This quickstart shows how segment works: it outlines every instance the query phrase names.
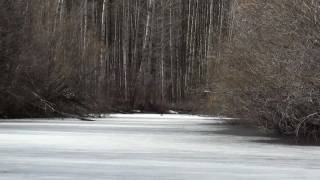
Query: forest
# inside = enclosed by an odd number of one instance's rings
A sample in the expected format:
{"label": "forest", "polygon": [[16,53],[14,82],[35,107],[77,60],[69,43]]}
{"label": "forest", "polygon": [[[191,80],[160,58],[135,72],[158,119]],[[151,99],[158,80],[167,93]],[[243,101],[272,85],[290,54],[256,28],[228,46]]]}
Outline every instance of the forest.
{"label": "forest", "polygon": [[318,140],[320,131],[320,0],[92,0],[0,0],[0,117],[7,118],[60,116],[82,116],[95,113],[142,111],[164,113],[171,109],[186,113],[200,113],[240,118],[243,123],[248,123],[260,128],[288,136]]}

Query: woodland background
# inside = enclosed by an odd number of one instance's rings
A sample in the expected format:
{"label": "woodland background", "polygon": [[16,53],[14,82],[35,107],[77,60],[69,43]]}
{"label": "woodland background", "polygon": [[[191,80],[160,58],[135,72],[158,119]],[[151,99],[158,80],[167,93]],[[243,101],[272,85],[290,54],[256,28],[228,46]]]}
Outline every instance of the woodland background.
{"label": "woodland background", "polygon": [[320,0],[81,0],[0,0],[0,117],[8,118],[17,117],[26,117],[114,112],[128,112],[135,109],[146,111],[163,112],[169,109],[173,109],[185,112],[198,112],[217,115],[223,115],[242,118],[244,122],[251,122],[260,127],[278,132],[282,134],[317,140],[320,132],[320,27],[319,23],[320,13]]}

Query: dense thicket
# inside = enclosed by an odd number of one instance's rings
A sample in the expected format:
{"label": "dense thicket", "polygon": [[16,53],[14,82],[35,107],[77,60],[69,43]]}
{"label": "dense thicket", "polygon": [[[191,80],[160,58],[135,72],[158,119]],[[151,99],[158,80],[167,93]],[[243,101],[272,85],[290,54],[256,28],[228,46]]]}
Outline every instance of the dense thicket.
{"label": "dense thicket", "polygon": [[218,68],[213,75],[213,87],[216,93],[211,98],[211,107],[217,112],[223,112],[246,118],[254,121],[265,128],[278,130],[281,134],[318,139],[320,134],[320,45],[320,0],[315,0],[259,0],[255,1],[244,1],[236,6],[232,34],[229,40],[224,41],[223,48],[219,49],[216,58],[215,64]]}
{"label": "dense thicket", "polygon": [[71,112],[76,114],[90,110],[104,111],[123,107],[128,108],[155,109],[190,102],[196,103],[192,98],[208,85],[208,53],[227,26],[229,1],[218,0],[82,0],[2,0],[0,8],[1,38],[1,69],[0,116],[32,115]]}
{"label": "dense thicket", "polygon": [[141,109],[163,111],[167,107],[185,108],[189,105],[197,106],[209,99],[209,109],[216,114],[231,115],[248,119],[265,128],[278,130],[282,134],[318,139],[320,132],[320,60],[320,38],[319,34],[320,0],[145,0],[23,0],[2,0],[0,6],[0,117],[56,114],[65,115],[69,113],[78,114],[97,111],[101,112],[120,109]]}

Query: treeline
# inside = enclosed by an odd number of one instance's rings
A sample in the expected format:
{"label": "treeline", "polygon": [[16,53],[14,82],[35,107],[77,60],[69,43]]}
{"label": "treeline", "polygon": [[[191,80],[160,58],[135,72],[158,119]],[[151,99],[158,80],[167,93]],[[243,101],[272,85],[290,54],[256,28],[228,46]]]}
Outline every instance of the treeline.
{"label": "treeline", "polygon": [[123,109],[132,109],[136,108],[150,110],[162,110],[169,107],[183,108],[188,102],[197,103],[203,88],[209,87],[208,72],[210,72],[208,54],[210,50],[217,45],[217,41],[225,32],[229,23],[228,15],[231,2],[222,0],[78,0],[2,0],[0,6],[1,39],[0,102],[0,117],[45,115],[65,112],[78,114],[96,111],[102,112]]}
{"label": "treeline", "polygon": [[213,82],[212,86],[215,93],[210,100],[211,108],[217,113],[222,113],[250,120],[262,127],[279,132],[280,134],[315,140],[319,140],[320,130],[320,27],[320,0],[314,0],[245,0],[241,0],[234,8],[234,20],[232,26],[232,33],[228,41],[224,41],[222,47],[219,51],[214,64],[217,68],[212,75]]}
{"label": "treeline", "polygon": [[284,135],[318,139],[320,132],[320,22],[320,0],[144,0],[23,0],[2,0],[0,6],[0,117],[19,117],[54,114],[63,115],[67,113],[76,114],[137,109],[161,112],[169,108],[187,109],[202,108],[204,112],[239,117],[266,129],[275,130]]}

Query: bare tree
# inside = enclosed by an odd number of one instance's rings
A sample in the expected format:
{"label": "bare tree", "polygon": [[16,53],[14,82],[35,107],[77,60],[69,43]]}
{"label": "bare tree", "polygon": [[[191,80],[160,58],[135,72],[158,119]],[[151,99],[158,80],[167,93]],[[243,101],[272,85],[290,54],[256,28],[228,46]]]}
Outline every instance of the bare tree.
{"label": "bare tree", "polygon": [[216,91],[216,95],[212,95],[212,102],[213,106],[217,111],[229,113],[249,119],[255,122],[262,127],[267,129],[276,130],[280,133],[286,135],[293,135],[301,138],[304,137],[317,140],[319,136],[319,72],[319,63],[318,59],[319,53],[319,25],[318,21],[319,13],[319,1],[301,1],[295,0],[273,1],[237,1],[238,5],[235,10],[235,15],[233,19],[233,30],[231,36],[231,42],[226,41],[220,45],[221,58],[217,57],[217,61],[223,59],[218,65],[219,72],[214,79],[213,87]]}

